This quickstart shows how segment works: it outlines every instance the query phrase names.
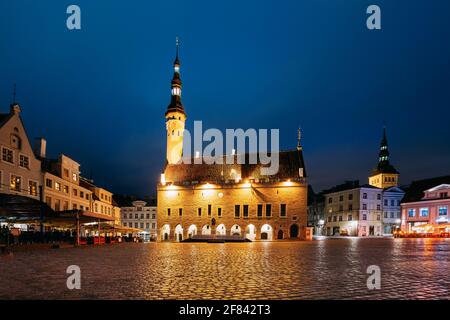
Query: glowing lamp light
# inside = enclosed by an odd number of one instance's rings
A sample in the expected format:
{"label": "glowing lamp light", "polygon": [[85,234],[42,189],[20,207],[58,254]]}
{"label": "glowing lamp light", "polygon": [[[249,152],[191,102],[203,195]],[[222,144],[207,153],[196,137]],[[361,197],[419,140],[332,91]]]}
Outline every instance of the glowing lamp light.
{"label": "glowing lamp light", "polygon": [[168,191],[167,194],[168,197],[173,197],[177,195],[176,186],[174,185],[168,185],[167,188]]}
{"label": "glowing lamp light", "polygon": [[165,186],[166,184],[165,174],[163,172],[161,175],[160,181],[161,185]]}
{"label": "glowing lamp light", "polygon": [[197,160],[200,156],[200,153],[201,152],[197,151],[195,153],[195,157]]}
{"label": "glowing lamp light", "polygon": [[244,184],[243,185],[244,188],[250,188],[251,186],[251,182],[250,184],[249,180],[246,180]]}
{"label": "glowing lamp light", "polygon": [[284,186],[292,186],[293,184],[289,178],[288,180],[287,180],[284,182],[283,183]]}
{"label": "glowing lamp light", "polygon": [[202,189],[206,189],[202,194],[203,197],[210,196],[214,193],[214,190],[211,189],[215,186],[211,185],[213,184],[207,183],[202,186]]}

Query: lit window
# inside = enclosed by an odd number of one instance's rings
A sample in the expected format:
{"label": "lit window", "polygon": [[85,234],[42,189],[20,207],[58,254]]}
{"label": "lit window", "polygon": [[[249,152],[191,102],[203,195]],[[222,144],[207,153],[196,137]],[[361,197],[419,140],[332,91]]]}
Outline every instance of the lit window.
{"label": "lit window", "polygon": [[427,208],[420,208],[420,216],[423,217],[428,217],[429,213],[429,209]]}
{"label": "lit window", "polygon": [[439,216],[446,215],[447,215],[448,211],[448,210],[447,206],[442,206],[438,208]]}
{"label": "lit window", "polygon": [[29,194],[33,196],[37,196],[37,190],[38,186],[36,181],[29,180]]}
{"label": "lit window", "polygon": [[61,191],[61,186],[59,182],[55,182],[55,188],[57,191]]}
{"label": "lit window", "polygon": [[77,181],[77,174],[75,173],[73,173],[72,176],[73,181]]}
{"label": "lit window", "polygon": [[10,190],[20,192],[21,190],[21,177],[15,175],[11,175],[10,184]]}
{"label": "lit window", "polygon": [[414,217],[415,215],[415,209],[408,209],[408,217]]}

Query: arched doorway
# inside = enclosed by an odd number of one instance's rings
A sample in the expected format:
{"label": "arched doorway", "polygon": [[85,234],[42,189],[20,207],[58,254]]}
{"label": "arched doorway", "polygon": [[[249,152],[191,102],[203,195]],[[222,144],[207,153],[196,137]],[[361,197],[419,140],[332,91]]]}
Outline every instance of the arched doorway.
{"label": "arched doorway", "polygon": [[290,226],[290,238],[297,238],[299,234],[299,228],[297,224],[294,224]]}
{"label": "arched doorway", "polygon": [[254,225],[253,224],[249,224],[246,228],[246,238],[252,241],[255,240],[256,236],[256,229]]}
{"label": "arched doorway", "polygon": [[218,235],[225,236],[226,234],[226,228],[224,224],[221,224],[217,226],[216,231],[216,235]]}
{"label": "arched doorway", "polygon": [[211,227],[208,225],[204,225],[202,228],[202,235],[211,235]]}
{"label": "arched doorway", "polygon": [[230,231],[230,235],[235,236],[241,236],[241,229],[239,225],[235,224],[236,225],[233,225]]}
{"label": "arched doorway", "polygon": [[277,239],[281,240],[282,238],[283,240],[284,236],[283,230],[280,229],[278,232]]}
{"label": "arched doorway", "polygon": [[161,240],[166,241],[170,240],[169,239],[170,233],[170,226],[167,224],[165,224],[161,229]]}
{"label": "arched doorway", "polygon": [[178,224],[175,229],[175,240],[178,241],[182,241],[183,239],[183,229],[181,225],[179,224]]}
{"label": "arched doorway", "polygon": [[197,229],[196,225],[190,225],[188,229],[188,238],[191,238],[197,234]]}
{"label": "arched doorway", "polygon": [[273,230],[271,226],[267,224],[264,224],[261,228],[261,240],[272,240],[272,236]]}

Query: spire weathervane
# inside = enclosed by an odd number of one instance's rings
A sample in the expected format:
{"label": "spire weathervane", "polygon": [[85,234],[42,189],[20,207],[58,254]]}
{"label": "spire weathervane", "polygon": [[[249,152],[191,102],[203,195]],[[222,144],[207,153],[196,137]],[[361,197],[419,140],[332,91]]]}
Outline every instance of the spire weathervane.
{"label": "spire weathervane", "polygon": [[179,70],[180,63],[179,58],[179,38],[180,37],[176,36],[176,57],[174,63],[175,68],[176,70],[174,71],[178,72]]}
{"label": "spire weathervane", "polygon": [[12,100],[13,105],[16,104],[16,83],[14,83],[13,90],[13,102]]}
{"label": "spire weathervane", "polygon": [[302,149],[301,144],[301,128],[299,125],[298,130],[298,137],[297,150],[301,150]]}

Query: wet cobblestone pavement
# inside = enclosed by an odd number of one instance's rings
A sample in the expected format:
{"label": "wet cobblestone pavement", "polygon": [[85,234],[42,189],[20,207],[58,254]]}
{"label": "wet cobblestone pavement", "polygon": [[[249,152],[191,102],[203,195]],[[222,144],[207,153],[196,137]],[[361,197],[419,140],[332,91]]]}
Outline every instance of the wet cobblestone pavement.
{"label": "wet cobblestone pavement", "polygon": [[[36,250],[16,253],[11,257],[0,257],[0,299],[435,299],[450,298],[450,239],[349,239],[320,240],[309,242],[266,242],[215,244],[193,243],[173,243],[123,244],[76,248]],[[66,286],[66,268],[70,265],[78,265],[81,269],[81,290],[68,290]],[[378,265],[381,270],[381,290],[368,290],[366,283],[368,276],[365,271],[369,265]]]}

